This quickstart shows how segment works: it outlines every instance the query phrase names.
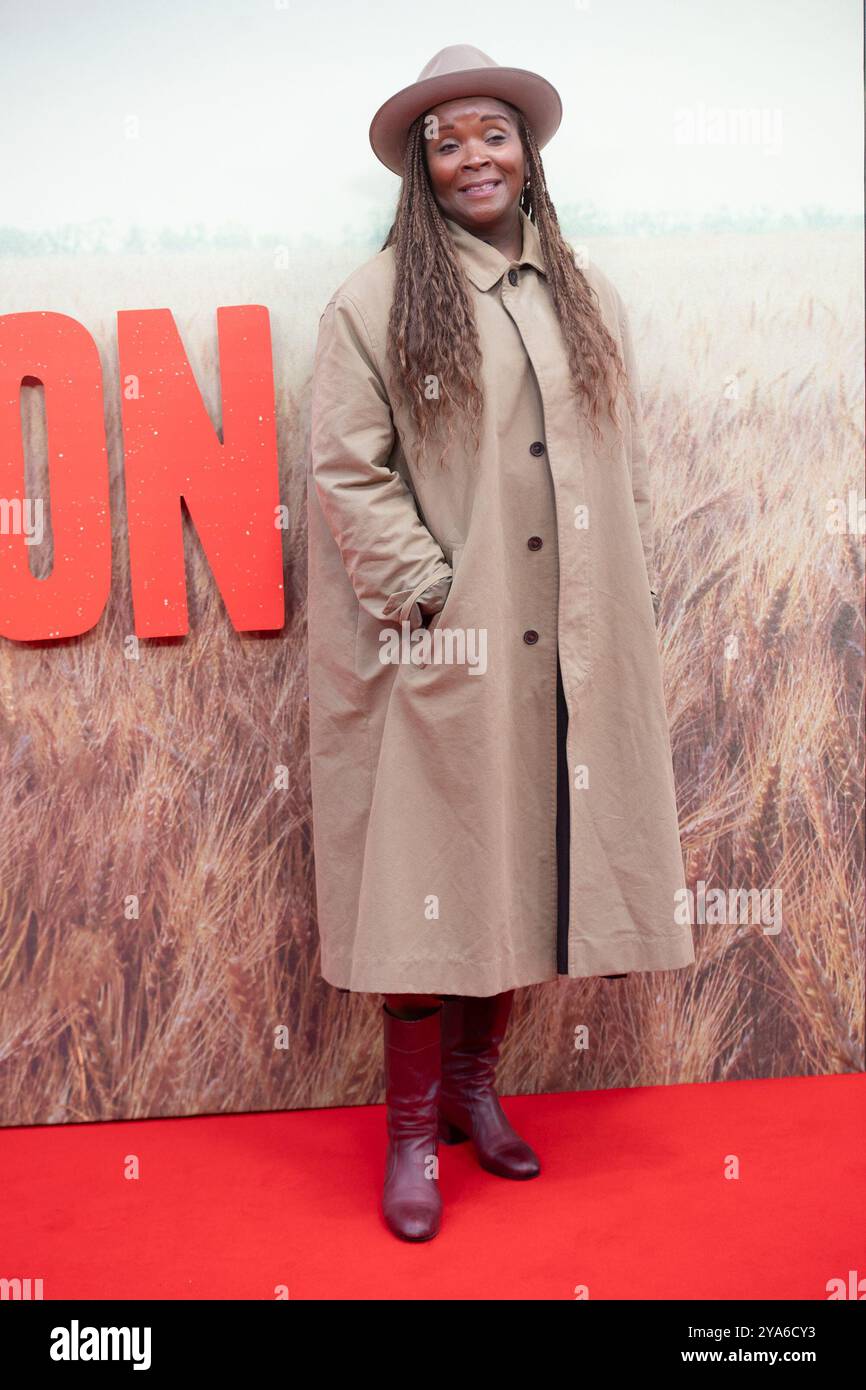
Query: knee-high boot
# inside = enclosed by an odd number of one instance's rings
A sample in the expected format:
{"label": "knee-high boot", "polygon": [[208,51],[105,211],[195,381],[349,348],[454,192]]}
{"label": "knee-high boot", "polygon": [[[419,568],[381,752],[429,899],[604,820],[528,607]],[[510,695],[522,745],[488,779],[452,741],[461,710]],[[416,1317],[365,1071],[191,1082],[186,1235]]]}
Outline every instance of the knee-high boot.
{"label": "knee-high boot", "polygon": [[438,1234],[441,1217],[441,1198],[438,1185],[438,1147],[437,1118],[440,1087],[440,1008],[418,1019],[403,1019],[394,1015],[383,1004],[383,1022],[388,1144],[382,1199],[382,1214],[390,1230],[402,1240],[425,1241]]}
{"label": "knee-high boot", "polygon": [[540,1161],[531,1147],[516,1134],[504,1113],[494,1087],[499,1050],[507,1028],[514,994],[513,990],[488,997],[461,996],[444,1000],[441,1019],[442,1073],[439,1107],[439,1137],[450,1145],[472,1138],[481,1166],[497,1175],[517,1179],[528,1179],[540,1173]]}

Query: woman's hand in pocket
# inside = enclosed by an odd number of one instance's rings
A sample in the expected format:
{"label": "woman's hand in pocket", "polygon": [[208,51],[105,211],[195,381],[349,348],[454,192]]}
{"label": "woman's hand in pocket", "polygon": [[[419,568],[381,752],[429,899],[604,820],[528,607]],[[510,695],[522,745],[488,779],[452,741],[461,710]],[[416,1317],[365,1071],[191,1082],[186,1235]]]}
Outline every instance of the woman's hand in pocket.
{"label": "woman's hand in pocket", "polygon": [[444,609],[451,590],[453,579],[444,579],[426,591],[422,598],[426,602],[418,601],[424,616],[424,625],[429,630],[433,630],[438,624],[441,614]]}

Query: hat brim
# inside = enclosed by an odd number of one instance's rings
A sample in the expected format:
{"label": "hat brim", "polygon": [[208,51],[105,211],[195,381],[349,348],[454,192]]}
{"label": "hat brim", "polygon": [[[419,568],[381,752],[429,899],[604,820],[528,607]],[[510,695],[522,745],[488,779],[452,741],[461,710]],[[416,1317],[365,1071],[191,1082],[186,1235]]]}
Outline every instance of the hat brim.
{"label": "hat brim", "polygon": [[443,74],[414,83],[392,96],[378,109],[370,125],[369,138],[374,152],[381,162],[393,172],[402,176],[406,141],[409,128],[417,117],[435,105],[463,96],[478,95],[498,98],[520,108],[531,127],[539,148],[543,147],[557,131],[562,119],[562,102],[553,85],[538,74],[523,69],[494,66]]}

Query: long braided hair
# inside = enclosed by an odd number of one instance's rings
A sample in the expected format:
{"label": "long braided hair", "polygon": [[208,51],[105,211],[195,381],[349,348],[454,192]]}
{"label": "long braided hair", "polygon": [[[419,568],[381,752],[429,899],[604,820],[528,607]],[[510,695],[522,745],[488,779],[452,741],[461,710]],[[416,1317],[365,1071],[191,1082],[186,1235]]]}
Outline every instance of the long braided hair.
{"label": "long braided hair", "polygon": [[[420,461],[428,438],[445,430],[445,444],[438,462],[442,464],[455,433],[458,414],[469,424],[477,452],[483,404],[480,348],[471,298],[461,262],[432,190],[425,157],[424,113],[415,120],[409,130],[401,189],[394,220],[382,248],[394,246],[396,266],[395,285],[388,326],[388,356],[398,399],[405,391],[418,437]],[[634,402],[620,353],[602,318],[595,291],[575,261],[574,253],[561,234],[556,211],[547,189],[543,166],[533,131],[520,110],[504,102],[514,113],[530,174],[519,205],[537,227],[548,282],[566,346],[573,394],[597,442],[602,439],[597,420],[603,406],[621,432],[615,404],[620,386],[632,411]]]}

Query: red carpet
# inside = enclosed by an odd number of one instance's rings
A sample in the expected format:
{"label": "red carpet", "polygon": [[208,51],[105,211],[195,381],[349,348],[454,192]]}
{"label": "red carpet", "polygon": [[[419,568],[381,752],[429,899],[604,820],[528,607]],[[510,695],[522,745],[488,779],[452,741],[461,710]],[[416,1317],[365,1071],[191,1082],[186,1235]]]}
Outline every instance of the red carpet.
{"label": "red carpet", "polygon": [[[43,1278],[44,1299],[273,1299],[275,1286],[286,1285],[291,1299],[573,1299],[576,1286],[588,1285],[590,1299],[825,1299],[828,1279],[866,1276],[866,1147],[864,1143],[865,1075],[857,1074],[506,1098],[510,1119],[540,1153],[544,1172],[534,1180],[516,1184],[481,1171],[468,1144],[441,1149],[442,1230],[432,1242],[415,1246],[395,1240],[382,1224],[376,1208],[385,1147],[383,1107],[6,1129],[0,1136],[0,1278]],[[140,1160],[139,1180],[123,1177],[129,1154]],[[724,1177],[729,1154],[739,1159],[739,1180]]]}

